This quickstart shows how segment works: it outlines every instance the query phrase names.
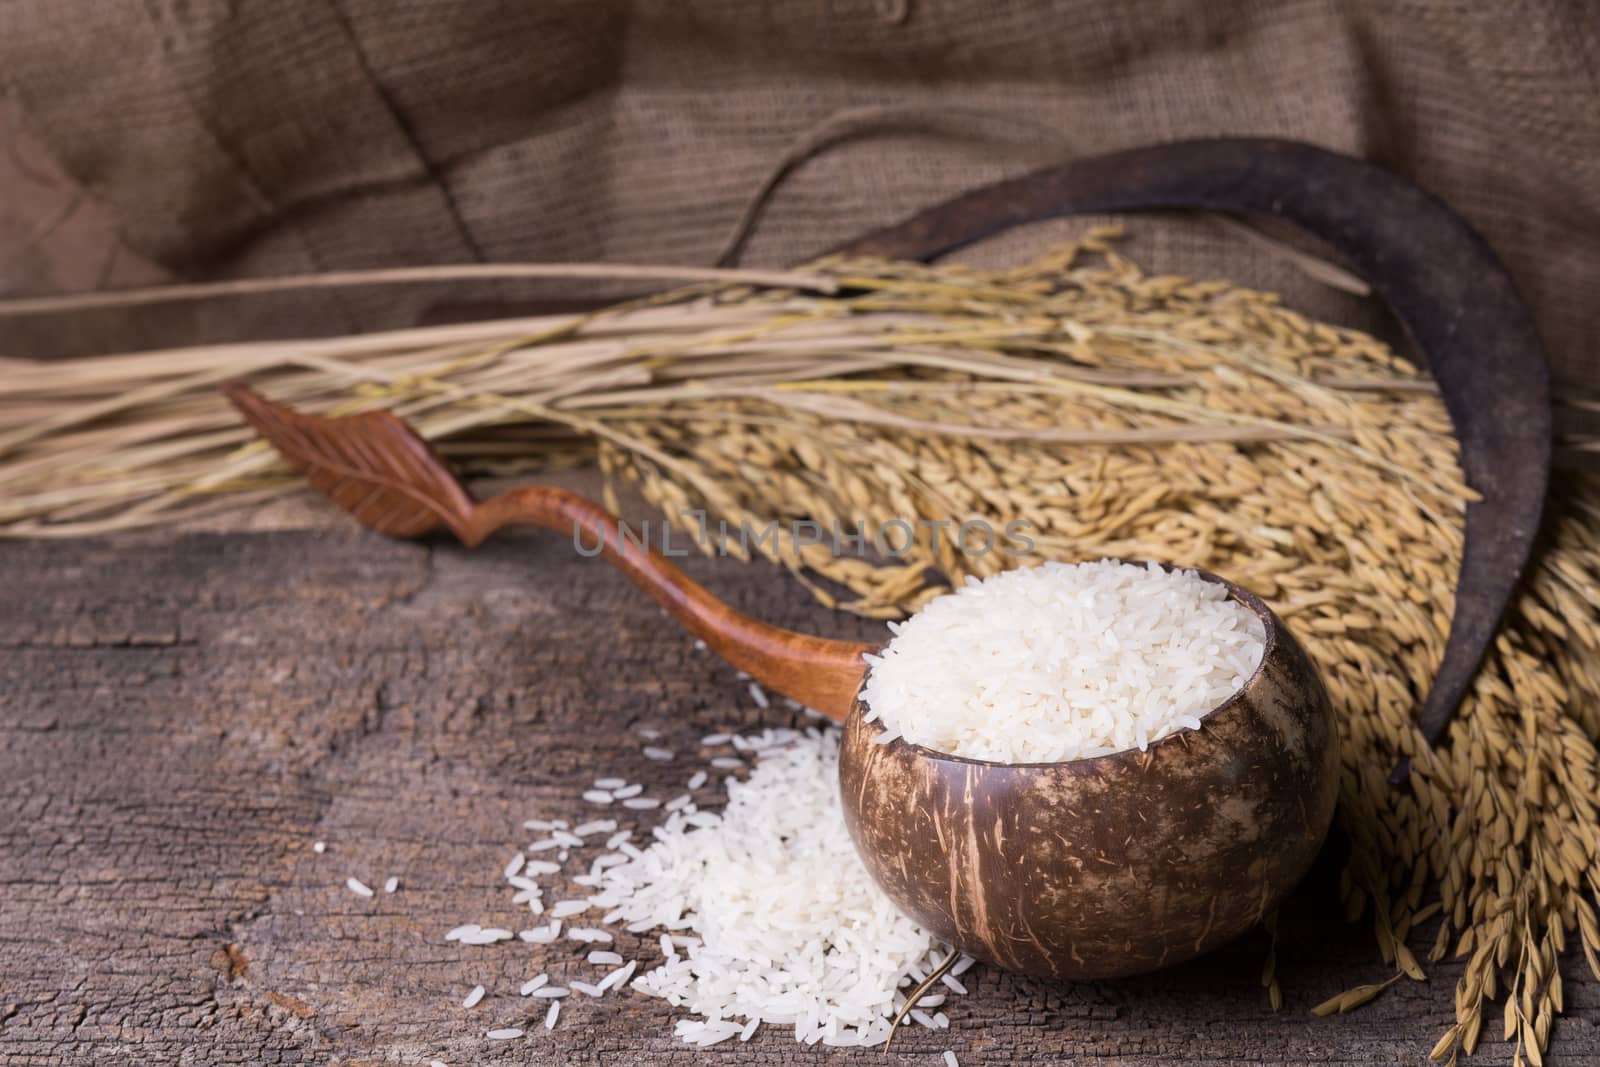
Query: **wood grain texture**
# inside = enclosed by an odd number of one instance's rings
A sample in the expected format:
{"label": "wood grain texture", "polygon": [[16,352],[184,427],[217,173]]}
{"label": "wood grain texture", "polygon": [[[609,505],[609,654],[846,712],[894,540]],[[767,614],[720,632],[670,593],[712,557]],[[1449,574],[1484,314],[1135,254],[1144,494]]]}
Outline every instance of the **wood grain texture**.
{"label": "wood grain texture", "polygon": [[[452,545],[399,543],[335,526],[334,530],[0,544],[0,1064],[452,1064],[760,1064],[863,1061],[859,1050],[801,1049],[778,1031],[699,1054],[672,1039],[670,1007],[638,996],[572,1004],[555,1032],[491,1045],[480,1034],[525,1009],[513,988],[537,969],[581,957],[576,946],[543,955],[530,946],[463,947],[440,938],[457,921],[517,921],[498,876],[530,817],[582,817],[577,791],[602,768],[664,790],[692,772],[697,739],[708,731],[786,723],[786,712],[754,709],[734,673],[703,654],[623,579],[597,560],[575,565],[570,543],[548,534],[517,534],[470,552]],[[974,969],[947,1033],[902,1032],[885,1064],[930,1065],[949,1047],[964,1063],[1417,1065],[1450,1019],[1456,964],[1435,966],[1430,983],[1402,982],[1353,1017],[1314,1019],[1307,1009],[1342,988],[1386,977],[1366,930],[1338,922],[1331,852],[1284,908],[1279,968],[1288,1004],[1273,1015],[1257,982],[1265,938],[1254,934],[1193,963],[1133,980],[1068,985]],[[870,641],[880,627],[822,610],[774,568],[690,559],[685,569],[739,609],[792,628]],[[1550,1064],[1600,1060],[1600,986],[1573,973]],[[654,725],[680,757],[665,765],[642,758],[632,727]],[[374,885],[396,873],[399,893],[363,901],[342,887],[352,874]],[[1472,1063],[1509,1063],[1509,1049],[1490,1040]],[[492,991],[472,1013],[459,1001],[479,981]]]}

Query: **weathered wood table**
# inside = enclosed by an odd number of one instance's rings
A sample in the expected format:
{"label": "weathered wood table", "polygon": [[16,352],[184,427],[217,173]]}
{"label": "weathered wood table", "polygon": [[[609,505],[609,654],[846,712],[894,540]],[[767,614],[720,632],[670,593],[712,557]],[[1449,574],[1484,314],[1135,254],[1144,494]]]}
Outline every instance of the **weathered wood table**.
{"label": "weathered wood table", "polygon": [[[799,1047],[779,1029],[700,1052],[675,1041],[670,1006],[636,994],[570,1002],[556,1030],[502,1043],[483,1039],[486,1028],[528,1019],[529,1003],[515,994],[543,952],[581,956],[578,944],[465,947],[442,938],[461,921],[526,926],[498,871],[528,837],[523,819],[590,817],[578,795],[599,767],[674,791],[701,761],[697,739],[709,732],[792,722],[793,712],[755,709],[734,671],[708,658],[619,576],[554,535],[508,536],[477,550],[386,541],[326,515],[320,527],[256,532],[137,534],[93,541],[0,543],[0,1063],[415,1064],[785,1063],[851,1059],[934,1066],[948,1047],[965,1063],[1420,1063],[1449,1020],[1456,964],[1436,965],[1429,983],[1401,982],[1357,1015],[1319,1020],[1307,1009],[1342,988],[1387,977],[1365,929],[1344,927],[1336,898],[1337,842],[1284,911],[1279,966],[1286,1004],[1274,1014],[1258,981],[1267,941],[1260,933],[1185,967],[1119,983],[1052,984],[975,968],[969,998],[952,998],[950,1031],[903,1030],[890,1054]],[[690,558],[687,570],[738,607],[783,625],[863,639],[879,626],[820,608],[775,568]],[[1551,1063],[1600,1061],[1600,985],[1573,970]],[[650,726],[680,755],[667,765],[643,758],[637,728]],[[351,875],[375,887],[394,874],[400,890],[364,900],[344,887]],[[1475,1062],[1510,1062],[1510,1048],[1488,1040]],[[491,993],[471,1012],[460,1000],[478,982]]]}

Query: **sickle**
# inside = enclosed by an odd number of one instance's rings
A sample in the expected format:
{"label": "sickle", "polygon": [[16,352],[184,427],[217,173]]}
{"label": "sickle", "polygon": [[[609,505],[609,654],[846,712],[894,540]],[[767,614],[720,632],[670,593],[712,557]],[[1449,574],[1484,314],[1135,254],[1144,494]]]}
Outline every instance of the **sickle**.
{"label": "sickle", "polygon": [[[928,260],[1008,228],[1052,217],[1160,209],[1201,209],[1275,217],[1291,222],[1341,252],[1393,311],[1435,376],[1459,441],[1466,482],[1484,498],[1466,509],[1464,547],[1447,647],[1419,718],[1419,726],[1430,746],[1439,740],[1466,694],[1532,553],[1549,478],[1552,434],[1549,370],[1531,318],[1503,265],[1474,229],[1443,202],[1402,177],[1354,158],[1298,142],[1241,138],[1182,141],[1083,158],[971,191],[848,244],[841,253]],[[1403,760],[1391,780],[1404,781],[1408,768]]]}

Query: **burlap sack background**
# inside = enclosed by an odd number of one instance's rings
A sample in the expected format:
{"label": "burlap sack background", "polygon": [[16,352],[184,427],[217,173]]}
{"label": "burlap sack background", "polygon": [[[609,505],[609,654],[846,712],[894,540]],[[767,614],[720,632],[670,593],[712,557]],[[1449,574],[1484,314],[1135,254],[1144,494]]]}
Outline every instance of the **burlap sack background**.
{"label": "burlap sack background", "polygon": [[[1383,162],[1441,194],[1478,225],[1508,262],[1534,307],[1562,383],[1595,385],[1594,302],[1600,271],[1600,19],[1582,3],[1160,2],[975,3],[968,0],[680,0],[676,2],[333,0],[11,0],[0,7],[0,66],[13,133],[35,140],[46,160],[14,172],[71,203],[70,221],[13,217],[0,230],[0,284],[13,293],[175,276],[190,279],[473,260],[712,261],[748,195],[798,137],[843,111],[878,105],[983,112],[979,140],[920,134],[897,125],[844,141],[798,167],[776,194],[742,261],[786,265],[955,192],[1068,155],[1198,134],[1245,133],[1298,137]],[[562,300],[575,294],[524,283],[322,293],[0,324],[4,355],[49,355],[230,337],[367,329],[471,312],[485,302]],[[1381,327],[1371,303],[1333,292],[1210,222],[1138,221],[1131,250],[1148,266],[1271,286],[1314,313]],[[89,277],[73,257],[74,230],[98,225],[117,246],[118,266]],[[981,254],[1014,259],[1045,238],[1032,232]]]}

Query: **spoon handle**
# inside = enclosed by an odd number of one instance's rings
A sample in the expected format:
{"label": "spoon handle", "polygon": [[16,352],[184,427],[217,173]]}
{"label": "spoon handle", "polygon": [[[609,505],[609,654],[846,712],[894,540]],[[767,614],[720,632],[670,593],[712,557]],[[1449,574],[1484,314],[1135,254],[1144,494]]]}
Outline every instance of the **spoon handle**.
{"label": "spoon handle", "polygon": [[305,414],[268,401],[243,385],[229,385],[225,394],[248,422],[315,486],[367,527],[392,536],[416,537],[445,526],[470,548],[508,525],[532,525],[567,534],[586,547],[599,543],[602,555],[722,658],[768,688],[812,708],[836,722],[843,722],[866,670],[863,655],[873,650],[871,645],[807,635],[775,627],[735,611],[646,544],[623,535],[618,518],[582,496],[552,487],[519,487],[477,503],[439,455],[401,419],[381,410],[336,418]]}
{"label": "spoon handle", "polygon": [[536,525],[572,536],[576,544],[601,545],[602,555],[725,661],[750,675],[756,682],[816,710],[838,723],[843,721],[866,669],[862,656],[873,646],[809,635],[775,627],[738,612],[705,589],[652,548],[623,535],[616,516],[577,494],[551,487],[521,487],[495,495],[477,508],[489,530],[512,524]]}

